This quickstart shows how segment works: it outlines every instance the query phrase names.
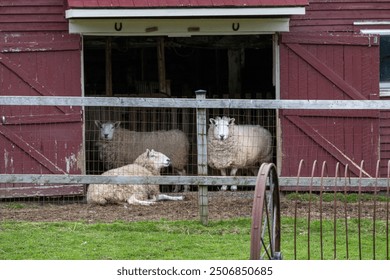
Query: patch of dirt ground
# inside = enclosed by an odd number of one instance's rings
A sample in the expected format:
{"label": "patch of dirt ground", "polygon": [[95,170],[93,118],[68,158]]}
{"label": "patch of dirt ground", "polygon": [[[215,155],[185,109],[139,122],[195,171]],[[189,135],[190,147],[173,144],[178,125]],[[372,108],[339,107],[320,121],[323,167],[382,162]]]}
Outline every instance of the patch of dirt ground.
{"label": "patch of dirt ground", "polygon": [[[61,199],[30,201],[0,201],[0,220],[37,221],[83,221],[91,223],[98,222],[128,221],[157,220],[199,220],[198,192],[185,193],[185,201],[169,201],[159,202],[151,206],[139,206],[123,204],[100,206],[86,204],[83,200]],[[303,202],[290,200],[281,195],[280,207],[282,216],[308,217],[310,209],[310,219],[318,219],[322,214],[322,218],[341,218],[374,217],[378,219],[387,219],[388,205],[382,202],[375,202],[350,203],[346,205],[340,202],[310,202]],[[244,191],[242,192],[209,192],[209,220],[217,220],[244,217],[252,217],[253,191]]]}

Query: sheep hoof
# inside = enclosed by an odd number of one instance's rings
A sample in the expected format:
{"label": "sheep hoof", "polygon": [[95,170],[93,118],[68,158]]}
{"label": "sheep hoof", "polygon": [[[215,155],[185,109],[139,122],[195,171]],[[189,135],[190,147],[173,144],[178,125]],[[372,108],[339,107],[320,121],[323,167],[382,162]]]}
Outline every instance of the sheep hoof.
{"label": "sheep hoof", "polygon": [[159,194],[157,197],[157,200],[160,201],[166,200],[175,201],[184,200],[184,196],[171,196],[163,194]]}
{"label": "sheep hoof", "polygon": [[220,190],[221,191],[226,191],[227,190],[227,186],[225,185],[223,185]]}
{"label": "sheep hoof", "polygon": [[139,205],[146,206],[150,206],[155,204],[155,202],[147,201],[139,201]]}
{"label": "sheep hoof", "polygon": [[233,191],[237,191],[237,187],[238,186],[234,185],[232,186],[231,186],[230,190]]}

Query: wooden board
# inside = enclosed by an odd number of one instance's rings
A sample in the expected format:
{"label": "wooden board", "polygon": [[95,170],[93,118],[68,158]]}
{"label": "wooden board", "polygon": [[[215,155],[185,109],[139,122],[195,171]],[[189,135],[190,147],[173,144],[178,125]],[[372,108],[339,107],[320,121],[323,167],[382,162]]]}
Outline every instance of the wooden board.
{"label": "wooden board", "polygon": [[[59,96],[81,96],[81,53],[80,36],[68,35],[67,22],[64,18],[64,0],[40,0],[38,1],[2,1],[0,12],[0,76],[0,91],[3,96],[13,96],[18,95],[27,97],[38,96],[52,97]],[[82,174],[84,169],[83,122],[81,107],[77,106],[1,106],[0,145],[3,156],[0,161],[0,167],[1,173],[8,174]],[[50,195],[66,194],[66,187],[59,192],[58,186],[51,188],[45,188],[43,192],[38,185],[26,184],[0,184],[1,192],[6,193],[8,197],[23,195],[27,196]],[[70,194],[79,193],[83,188],[78,191],[73,188],[68,188]]]}

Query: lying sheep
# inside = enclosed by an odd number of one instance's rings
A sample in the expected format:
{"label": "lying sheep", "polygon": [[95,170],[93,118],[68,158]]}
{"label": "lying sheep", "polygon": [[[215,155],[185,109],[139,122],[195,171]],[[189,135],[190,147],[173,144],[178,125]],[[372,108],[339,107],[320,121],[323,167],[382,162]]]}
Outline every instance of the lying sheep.
{"label": "lying sheep", "polygon": [[[88,186],[87,197],[87,203],[103,205],[110,203],[115,203],[126,202],[135,205],[151,205],[160,200],[183,200],[183,196],[171,196],[160,194],[159,185],[136,185],[130,184],[126,185],[110,184],[92,184]],[[151,176],[156,176],[160,175],[160,170],[165,167],[169,166],[171,161],[166,155],[156,151],[148,149],[136,159],[133,164],[129,164],[118,168],[109,170],[101,175]]]}
{"label": "lying sheep", "polygon": [[[144,132],[130,131],[120,127],[120,121],[114,123],[110,122],[103,123],[95,119],[96,126],[100,129],[100,139],[97,143],[99,151],[99,157],[103,162],[106,169],[116,168],[133,162],[146,149],[154,149],[163,153],[171,159],[172,166],[175,172],[182,176],[186,176],[186,166],[188,162],[189,148],[189,141],[185,133],[179,130],[165,130],[149,132]],[[184,186],[184,191],[188,191],[190,186]],[[179,186],[176,186],[174,191],[179,192]]]}
{"label": "lying sheep", "polygon": [[[238,125],[234,124],[235,118],[223,117],[210,118],[210,126],[208,132],[208,165],[213,168],[221,170],[221,176],[226,176],[226,169],[231,168],[230,176],[235,176],[239,168],[252,168],[252,171],[258,170],[258,168],[253,169],[258,164],[271,161],[272,155],[272,137],[269,131],[259,125]],[[232,191],[237,190],[237,186],[231,186]],[[220,190],[228,190],[225,184]]]}

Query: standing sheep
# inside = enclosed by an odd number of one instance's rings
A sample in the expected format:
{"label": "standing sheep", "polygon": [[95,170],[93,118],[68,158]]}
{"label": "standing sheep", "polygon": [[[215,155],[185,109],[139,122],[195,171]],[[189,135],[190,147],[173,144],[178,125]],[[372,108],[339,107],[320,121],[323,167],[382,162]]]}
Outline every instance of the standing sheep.
{"label": "standing sheep", "polygon": [[[120,121],[114,123],[110,122],[103,123],[95,119],[95,125],[100,129],[100,139],[97,143],[99,151],[99,157],[103,162],[106,169],[116,168],[133,162],[146,149],[154,149],[166,155],[171,159],[172,167],[179,175],[186,176],[186,171],[185,167],[188,163],[189,149],[190,147],[188,138],[184,132],[179,130],[164,130],[148,132],[144,132],[130,131],[120,127]],[[184,191],[188,191],[190,186],[184,186]],[[179,192],[179,186],[176,186],[174,191]]]}
{"label": "standing sheep", "polygon": [[[234,123],[235,119],[224,116],[222,117],[210,118],[210,126],[208,132],[208,163],[210,167],[221,170],[221,176],[226,176],[226,169],[231,168],[230,176],[235,176],[238,169],[247,167],[253,169],[258,164],[271,161],[272,155],[272,137],[269,131],[259,125],[237,125]],[[232,191],[237,190],[237,186],[231,186]],[[225,184],[220,190],[228,190]]]}
{"label": "standing sheep", "polygon": [[[176,197],[160,194],[159,185],[136,185],[131,184],[127,185],[109,184],[92,184],[88,186],[87,197],[87,203],[103,205],[110,203],[126,202],[135,205],[151,205],[160,200],[183,200],[183,196],[178,196]],[[166,155],[156,151],[148,149],[136,159],[133,164],[129,164],[118,168],[109,170],[101,175],[151,176],[156,176],[160,175],[160,170],[165,167],[169,166],[171,161]]]}

